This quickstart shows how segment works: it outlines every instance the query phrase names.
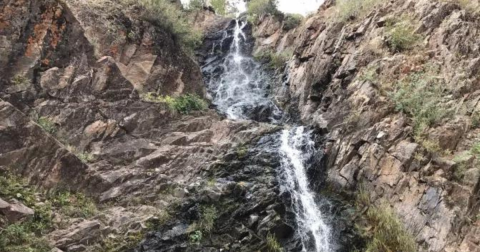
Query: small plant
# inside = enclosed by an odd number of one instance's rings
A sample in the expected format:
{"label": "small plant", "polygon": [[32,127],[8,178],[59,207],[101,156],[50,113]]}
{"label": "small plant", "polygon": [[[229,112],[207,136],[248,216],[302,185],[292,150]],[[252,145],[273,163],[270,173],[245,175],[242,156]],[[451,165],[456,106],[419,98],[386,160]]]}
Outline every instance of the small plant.
{"label": "small plant", "polygon": [[298,14],[286,14],[283,21],[283,30],[288,31],[297,27],[302,23],[303,19],[304,19],[302,15]]}
{"label": "small plant", "polygon": [[94,161],[95,159],[94,155],[90,153],[84,152],[80,152],[82,153],[77,153],[76,156],[84,163],[90,163]]}
{"label": "small plant", "polygon": [[210,233],[213,229],[218,213],[217,209],[213,206],[208,206],[210,207],[204,207],[202,208],[201,217],[198,223],[199,228],[207,233]]}
{"label": "small plant", "polygon": [[363,184],[360,184],[357,189],[355,201],[356,206],[359,208],[366,206],[370,206],[371,205],[371,201],[370,196],[368,192]]}
{"label": "small plant", "polygon": [[167,96],[164,97],[150,92],[151,93],[142,94],[141,99],[145,101],[159,103],[166,103],[170,109],[179,113],[184,114],[188,114],[193,111],[199,111],[207,109],[207,103],[202,99],[198,96],[193,94],[188,94],[177,97],[173,97]]}
{"label": "small plant", "polygon": [[378,75],[376,67],[370,66],[367,68],[360,74],[359,79],[362,81],[368,81],[372,83],[376,82],[378,79]]}
{"label": "small plant", "polygon": [[372,238],[367,244],[366,251],[371,252],[396,251],[409,252],[414,252],[418,251],[414,238],[401,223],[398,218],[390,207],[384,203],[383,205],[376,207],[370,207],[366,214],[370,225],[372,226]]}
{"label": "small plant", "polygon": [[461,181],[465,178],[465,174],[468,169],[468,168],[472,167],[472,163],[470,162],[475,156],[475,160],[478,160],[480,157],[480,143],[476,143],[467,151],[465,151],[455,156],[453,160],[452,160],[455,164],[454,170],[453,173],[453,178],[457,181]]}
{"label": "small plant", "polygon": [[72,193],[68,191],[54,191],[47,194],[47,199],[51,202],[53,207],[59,210],[63,214],[69,217],[82,218],[87,218],[93,216],[97,213],[97,209],[95,204],[92,200],[81,193]]}
{"label": "small plant", "polygon": [[203,238],[203,235],[201,231],[199,230],[197,230],[195,231],[189,235],[189,239],[190,243],[195,244],[196,244],[200,243]]}
{"label": "small plant", "polygon": [[399,22],[395,22],[391,21],[387,22],[387,42],[390,49],[394,52],[399,52],[411,49],[416,45],[419,40],[421,40],[421,36],[415,33],[414,28],[413,22],[409,18],[405,18]]}
{"label": "small plant", "polygon": [[439,79],[435,77],[434,73],[422,71],[424,72],[413,73],[396,83],[396,90],[391,95],[396,104],[397,111],[401,111],[412,117],[415,134],[418,139],[425,129],[445,118],[451,115],[452,111],[445,103],[443,100],[444,95],[443,86],[444,86]]}
{"label": "small plant", "polygon": [[16,75],[11,79],[11,83],[17,86],[28,86],[30,84],[30,80],[26,77],[23,75]]}
{"label": "small plant", "polygon": [[37,121],[37,122],[40,126],[41,127],[47,132],[51,134],[54,134],[57,130],[55,124],[47,117],[39,117]]}
{"label": "small plant", "polygon": [[262,16],[267,15],[277,16],[281,15],[277,8],[277,0],[252,0],[250,1],[249,1],[247,6],[248,10],[247,10],[249,17],[248,17],[251,22],[257,22]]}
{"label": "small plant", "polygon": [[280,244],[276,238],[273,234],[269,233],[267,236],[266,242],[267,250],[269,252],[279,252],[283,251],[283,250]]}
{"label": "small plant", "polygon": [[240,158],[244,158],[248,153],[248,148],[249,147],[245,146],[241,145],[243,146],[239,146],[236,151],[238,157]]}

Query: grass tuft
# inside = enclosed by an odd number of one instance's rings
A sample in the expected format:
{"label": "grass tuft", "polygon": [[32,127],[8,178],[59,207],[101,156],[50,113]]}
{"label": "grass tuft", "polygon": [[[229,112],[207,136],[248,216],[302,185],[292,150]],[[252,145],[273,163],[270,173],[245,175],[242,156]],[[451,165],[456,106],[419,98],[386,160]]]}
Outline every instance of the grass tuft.
{"label": "grass tuft", "polygon": [[161,103],[166,103],[169,108],[173,111],[183,114],[188,114],[194,111],[199,111],[207,109],[208,103],[201,98],[197,95],[191,94],[182,95],[178,97],[164,96],[158,95],[154,93],[150,92],[141,95],[141,99],[148,102]]}
{"label": "grass tuft", "polygon": [[267,250],[269,252],[279,252],[283,251],[283,250],[280,244],[276,238],[273,234],[269,233],[267,236],[266,242]]}
{"label": "grass tuft", "polygon": [[201,217],[198,223],[198,227],[203,231],[206,233],[210,233],[212,231],[214,227],[215,221],[218,217],[218,213],[217,209],[213,206],[207,206],[209,207],[204,207],[202,208]]}

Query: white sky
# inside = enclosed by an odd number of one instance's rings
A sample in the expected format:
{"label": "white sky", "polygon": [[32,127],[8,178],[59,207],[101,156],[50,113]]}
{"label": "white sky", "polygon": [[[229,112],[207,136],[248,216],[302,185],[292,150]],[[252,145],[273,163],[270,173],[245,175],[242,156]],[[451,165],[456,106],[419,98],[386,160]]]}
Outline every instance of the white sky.
{"label": "white sky", "polygon": [[[279,10],[285,13],[294,13],[299,14],[306,15],[312,12],[316,12],[321,4],[325,1],[323,0],[278,0],[279,4],[277,5]],[[245,3],[241,0],[228,0],[232,3],[235,4],[240,11],[245,11]],[[181,0],[184,4],[189,2],[191,0]]]}
{"label": "white sky", "polygon": [[325,1],[323,0],[279,0],[279,2],[278,9],[283,12],[286,13],[294,13],[299,14],[306,15],[312,12],[316,12],[321,4]]}

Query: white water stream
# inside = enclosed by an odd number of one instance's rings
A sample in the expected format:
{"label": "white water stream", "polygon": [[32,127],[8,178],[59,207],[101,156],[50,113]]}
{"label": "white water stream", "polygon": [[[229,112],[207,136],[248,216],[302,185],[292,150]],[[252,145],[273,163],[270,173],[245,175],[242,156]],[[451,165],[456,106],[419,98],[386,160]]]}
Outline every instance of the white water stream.
{"label": "white water stream", "polygon": [[282,170],[279,177],[282,182],[284,187],[290,192],[298,227],[297,232],[301,239],[303,251],[307,251],[326,252],[331,251],[330,240],[330,227],[324,222],[324,218],[315,201],[314,195],[309,188],[309,184],[306,169],[308,164],[315,152],[314,143],[312,140],[310,131],[306,131],[304,127],[297,127],[290,130],[283,130],[281,137],[281,145],[280,149]]}
{"label": "white water stream", "polygon": [[[269,82],[269,78],[258,63],[251,57],[245,56],[242,50],[242,45],[247,39],[243,30],[248,23],[244,21],[237,20],[233,34],[233,42],[230,47],[229,52],[222,64],[222,74],[217,78],[212,78],[207,84],[213,98],[213,102],[221,112],[225,113],[229,119],[251,119],[250,116],[254,111],[259,109],[268,110],[266,113],[270,114],[270,121],[275,121],[274,117],[279,117],[281,112],[269,96],[268,88]],[[225,32],[221,44],[232,35]],[[203,71],[215,71],[215,68],[210,68],[206,67]]]}
{"label": "white water stream", "polygon": [[[269,87],[271,80],[259,64],[252,57],[245,55],[242,51],[247,40],[246,36],[243,30],[246,26],[246,22],[237,20],[233,34],[233,39],[229,51],[224,60],[216,65],[204,65],[204,72],[211,76],[208,82],[208,89],[218,110],[231,119],[255,119],[251,112],[260,109],[269,112],[262,115],[267,116],[270,122],[279,122],[274,118],[278,118],[281,112],[273,102],[270,96]],[[310,189],[306,170],[315,152],[314,143],[311,136],[311,132],[302,127],[295,127],[289,130],[283,130],[279,142],[280,147],[277,151],[281,159],[281,168],[278,174],[279,183],[291,194],[293,212],[294,210],[297,226],[297,234],[301,241],[303,252],[332,252],[330,228],[325,222],[321,211],[315,200],[315,195]],[[225,43],[226,39],[231,38],[225,30],[221,43]],[[222,68],[217,68],[220,63]],[[218,69],[222,70],[219,75]],[[213,48],[211,53],[215,53]]]}

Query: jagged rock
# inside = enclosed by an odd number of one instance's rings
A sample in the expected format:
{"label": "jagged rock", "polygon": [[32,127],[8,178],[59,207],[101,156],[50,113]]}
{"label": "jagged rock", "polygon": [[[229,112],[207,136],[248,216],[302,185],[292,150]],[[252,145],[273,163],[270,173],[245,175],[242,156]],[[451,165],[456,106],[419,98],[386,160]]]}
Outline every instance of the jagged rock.
{"label": "jagged rock", "polygon": [[72,226],[65,230],[57,230],[48,235],[54,243],[53,245],[58,248],[65,251],[85,251],[86,246],[102,238],[102,232],[101,234],[102,224],[98,221],[94,220],[90,221],[86,220]]}
{"label": "jagged rock", "polygon": [[12,200],[12,203],[9,203],[1,199],[0,200],[0,213],[5,216],[7,220],[11,223],[13,223],[32,216],[34,215],[34,210],[24,205],[20,202],[16,200]]}

